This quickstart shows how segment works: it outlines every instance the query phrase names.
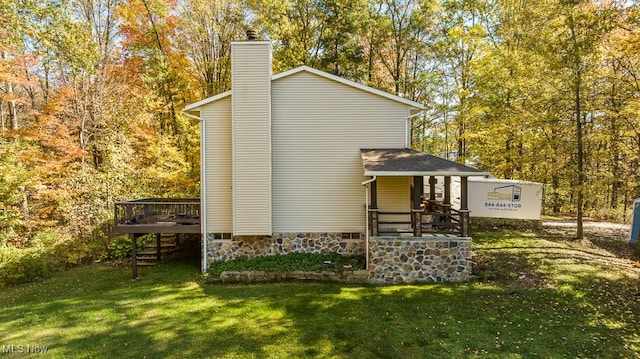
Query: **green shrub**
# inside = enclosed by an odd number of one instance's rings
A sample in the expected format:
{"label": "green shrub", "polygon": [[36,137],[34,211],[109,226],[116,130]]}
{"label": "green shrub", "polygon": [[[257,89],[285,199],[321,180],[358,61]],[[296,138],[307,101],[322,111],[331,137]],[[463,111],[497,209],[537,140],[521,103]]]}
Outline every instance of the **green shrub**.
{"label": "green shrub", "polygon": [[81,263],[92,257],[93,248],[89,243],[61,235],[56,229],[45,229],[34,234],[27,247],[20,249],[7,245],[0,247],[0,286],[11,285],[33,281],[50,276],[58,271]]}
{"label": "green shrub", "polygon": [[219,275],[225,271],[245,271],[250,270],[273,271],[296,271],[319,272],[325,271],[338,272],[343,271],[346,266],[351,269],[361,269],[365,267],[365,258],[361,256],[343,256],[337,253],[321,254],[299,253],[289,253],[291,254],[256,257],[251,259],[237,258],[226,262],[220,261],[214,262],[209,265],[208,274],[215,275]]}
{"label": "green shrub", "polygon": [[131,257],[132,252],[132,248],[131,241],[128,236],[118,236],[109,242],[107,247],[107,251],[110,259],[119,260]]}
{"label": "green shrub", "polygon": [[[121,235],[114,238],[109,242],[107,246],[107,250],[109,258],[115,260],[119,260],[130,259],[132,255],[132,243],[130,237],[126,235]],[[154,240],[155,236],[152,234],[138,238],[137,245],[137,250],[141,251],[146,244]]]}
{"label": "green shrub", "polygon": [[32,281],[49,276],[56,271],[61,269],[61,265],[48,254],[45,248],[41,246],[18,249],[12,246],[5,246],[0,251],[0,286],[17,284]]}

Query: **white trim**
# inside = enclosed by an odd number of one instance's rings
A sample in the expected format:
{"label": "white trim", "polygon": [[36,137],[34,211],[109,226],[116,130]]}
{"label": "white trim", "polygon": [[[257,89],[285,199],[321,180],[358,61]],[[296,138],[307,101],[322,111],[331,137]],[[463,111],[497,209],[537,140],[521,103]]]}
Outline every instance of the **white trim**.
{"label": "white trim", "polygon": [[[379,96],[407,105],[420,111],[409,116],[414,116],[425,110],[424,105],[417,102],[413,101],[379,90],[324,72],[307,66],[302,66],[271,76],[271,81],[273,81],[295,74],[305,71],[313,74],[342,84]],[[188,105],[182,111],[193,111],[200,107],[223,98],[231,95],[231,90],[223,93],[210,97]]]}
{"label": "white trim", "polygon": [[418,116],[422,115],[424,112],[424,108],[416,113],[412,114],[410,113],[407,117],[405,121],[405,148],[410,150],[411,146],[411,119]]}
{"label": "white trim", "polygon": [[206,221],[207,223],[206,210],[206,193],[205,189],[206,185],[205,177],[206,171],[205,152],[206,154],[206,141],[204,141],[206,131],[205,130],[205,121],[200,117],[188,113],[184,111],[185,115],[200,122],[200,139],[201,137],[200,146],[200,212],[201,234],[202,246],[201,248],[202,254],[201,272],[205,274],[208,268],[207,240]]}
{"label": "white trim", "polygon": [[232,91],[227,91],[211,97],[210,97],[188,105],[183,109],[183,112],[185,112],[193,110],[215,101],[216,101],[231,95]]}
{"label": "white trim", "polygon": [[490,172],[460,172],[450,171],[452,172],[444,171],[365,171],[364,174],[366,176],[454,176],[458,177],[485,176],[490,176]]}
{"label": "white trim", "polygon": [[360,183],[365,187],[365,226],[364,230],[365,234],[365,269],[369,271],[369,242],[370,238],[369,229],[369,187],[368,185],[373,182],[378,178],[374,176],[371,178]]}
{"label": "white trim", "polygon": [[351,81],[335,75],[324,72],[308,66],[301,66],[272,76],[272,81],[298,73],[305,71],[340,83],[364,91],[413,107],[420,110],[424,110],[425,108],[423,104],[403,98],[399,96],[393,95],[383,91]]}

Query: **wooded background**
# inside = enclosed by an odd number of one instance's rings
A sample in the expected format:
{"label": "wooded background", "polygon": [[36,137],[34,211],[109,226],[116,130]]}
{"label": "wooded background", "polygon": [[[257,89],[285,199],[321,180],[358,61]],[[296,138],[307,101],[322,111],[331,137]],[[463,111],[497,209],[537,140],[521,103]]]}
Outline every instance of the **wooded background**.
{"label": "wooded background", "polygon": [[106,244],[115,200],[149,196],[199,196],[199,124],[180,113],[184,105],[230,89],[230,41],[244,39],[246,29],[254,29],[273,44],[274,73],[306,65],[425,104],[428,110],[412,123],[413,148],[468,163],[501,177],[545,183],[545,212],[623,221],[629,219],[632,200],[640,195],[640,6],[633,1],[549,0],[154,0],[0,0],[0,245],[22,247],[43,234],[73,241],[93,240]]}

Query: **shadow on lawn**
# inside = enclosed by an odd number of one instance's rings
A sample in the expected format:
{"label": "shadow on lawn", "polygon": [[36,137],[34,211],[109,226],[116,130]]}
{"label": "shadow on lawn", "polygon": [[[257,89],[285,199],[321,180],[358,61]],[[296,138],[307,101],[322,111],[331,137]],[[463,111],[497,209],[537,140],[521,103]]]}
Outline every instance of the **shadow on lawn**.
{"label": "shadow on lawn", "polygon": [[280,283],[253,285],[205,285],[199,275],[197,264],[174,261],[141,271],[141,278],[131,282],[129,269],[96,267],[88,275],[80,270],[48,282],[22,287],[30,299],[4,307],[0,314],[0,323],[14,330],[5,341],[49,345],[51,357],[105,357],[170,358],[236,357],[251,358],[284,357],[444,358],[459,357],[636,357],[640,344],[637,334],[640,308],[633,294],[635,290],[630,282],[635,271],[623,270],[616,261],[614,267],[585,252],[555,245],[517,248],[499,248],[486,241],[477,254],[476,279],[470,283],[396,286],[354,286],[326,283]]}
{"label": "shadow on lawn", "polygon": [[490,353],[496,357],[565,357],[569,356],[606,357],[632,357],[635,352],[626,341],[638,318],[633,315],[625,320],[621,316],[628,316],[627,311],[638,306],[629,300],[618,302],[616,308],[601,306],[602,291],[595,296],[558,288],[512,290],[475,284],[378,287],[355,287],[320,284],[301,285],[293,284],[273,284],[270,291],[263,286],[239,286],[221,296],[217,286],[205,287],[207,296],[224,298],[224,302],[260,302],[283,316],[274,325],[278,330],[247,331],[240,327],[227,328],[210,339],[217,355],[222,357],[235,355],[238,348],[225,346],[225,340],[217,342],[216,338],[233,335],[246,344],[244,353],[262,357],[274,354],[263,349],[271,345],[289,345],[292,349],[286,355],[292,357],[319,357],[438,358],[463,357]]}

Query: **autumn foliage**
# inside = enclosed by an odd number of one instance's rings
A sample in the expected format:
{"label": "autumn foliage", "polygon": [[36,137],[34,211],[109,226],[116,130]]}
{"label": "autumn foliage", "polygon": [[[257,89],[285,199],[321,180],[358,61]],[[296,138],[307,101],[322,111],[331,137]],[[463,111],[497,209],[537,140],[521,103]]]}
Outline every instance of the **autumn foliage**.
{"label": "autumn foliage", "polygon": [[273,45],[274,73],[306,65],[420,102],[428,108],[424,115],[412,119],[413,148],[473,164],[499,177],[543,182],[545,186],[545,210],[550,213],[584,215],[626,221],[633,198],[640,195],[640,50],[640,5],[632,1],[551,1],[369,0],[347,1],[275,0],[185,1],[163,0],[6,0],[0,6],[0,247],[28,248],[35,237],[86,244],[86,258],[99,257],[110,240],[109,228],[115,200],[146,196],[197,196],[199,191],[199,122],[181,113],[185,105],[230,89],[230,41],[244,39],[245,28],[253,28]]}

